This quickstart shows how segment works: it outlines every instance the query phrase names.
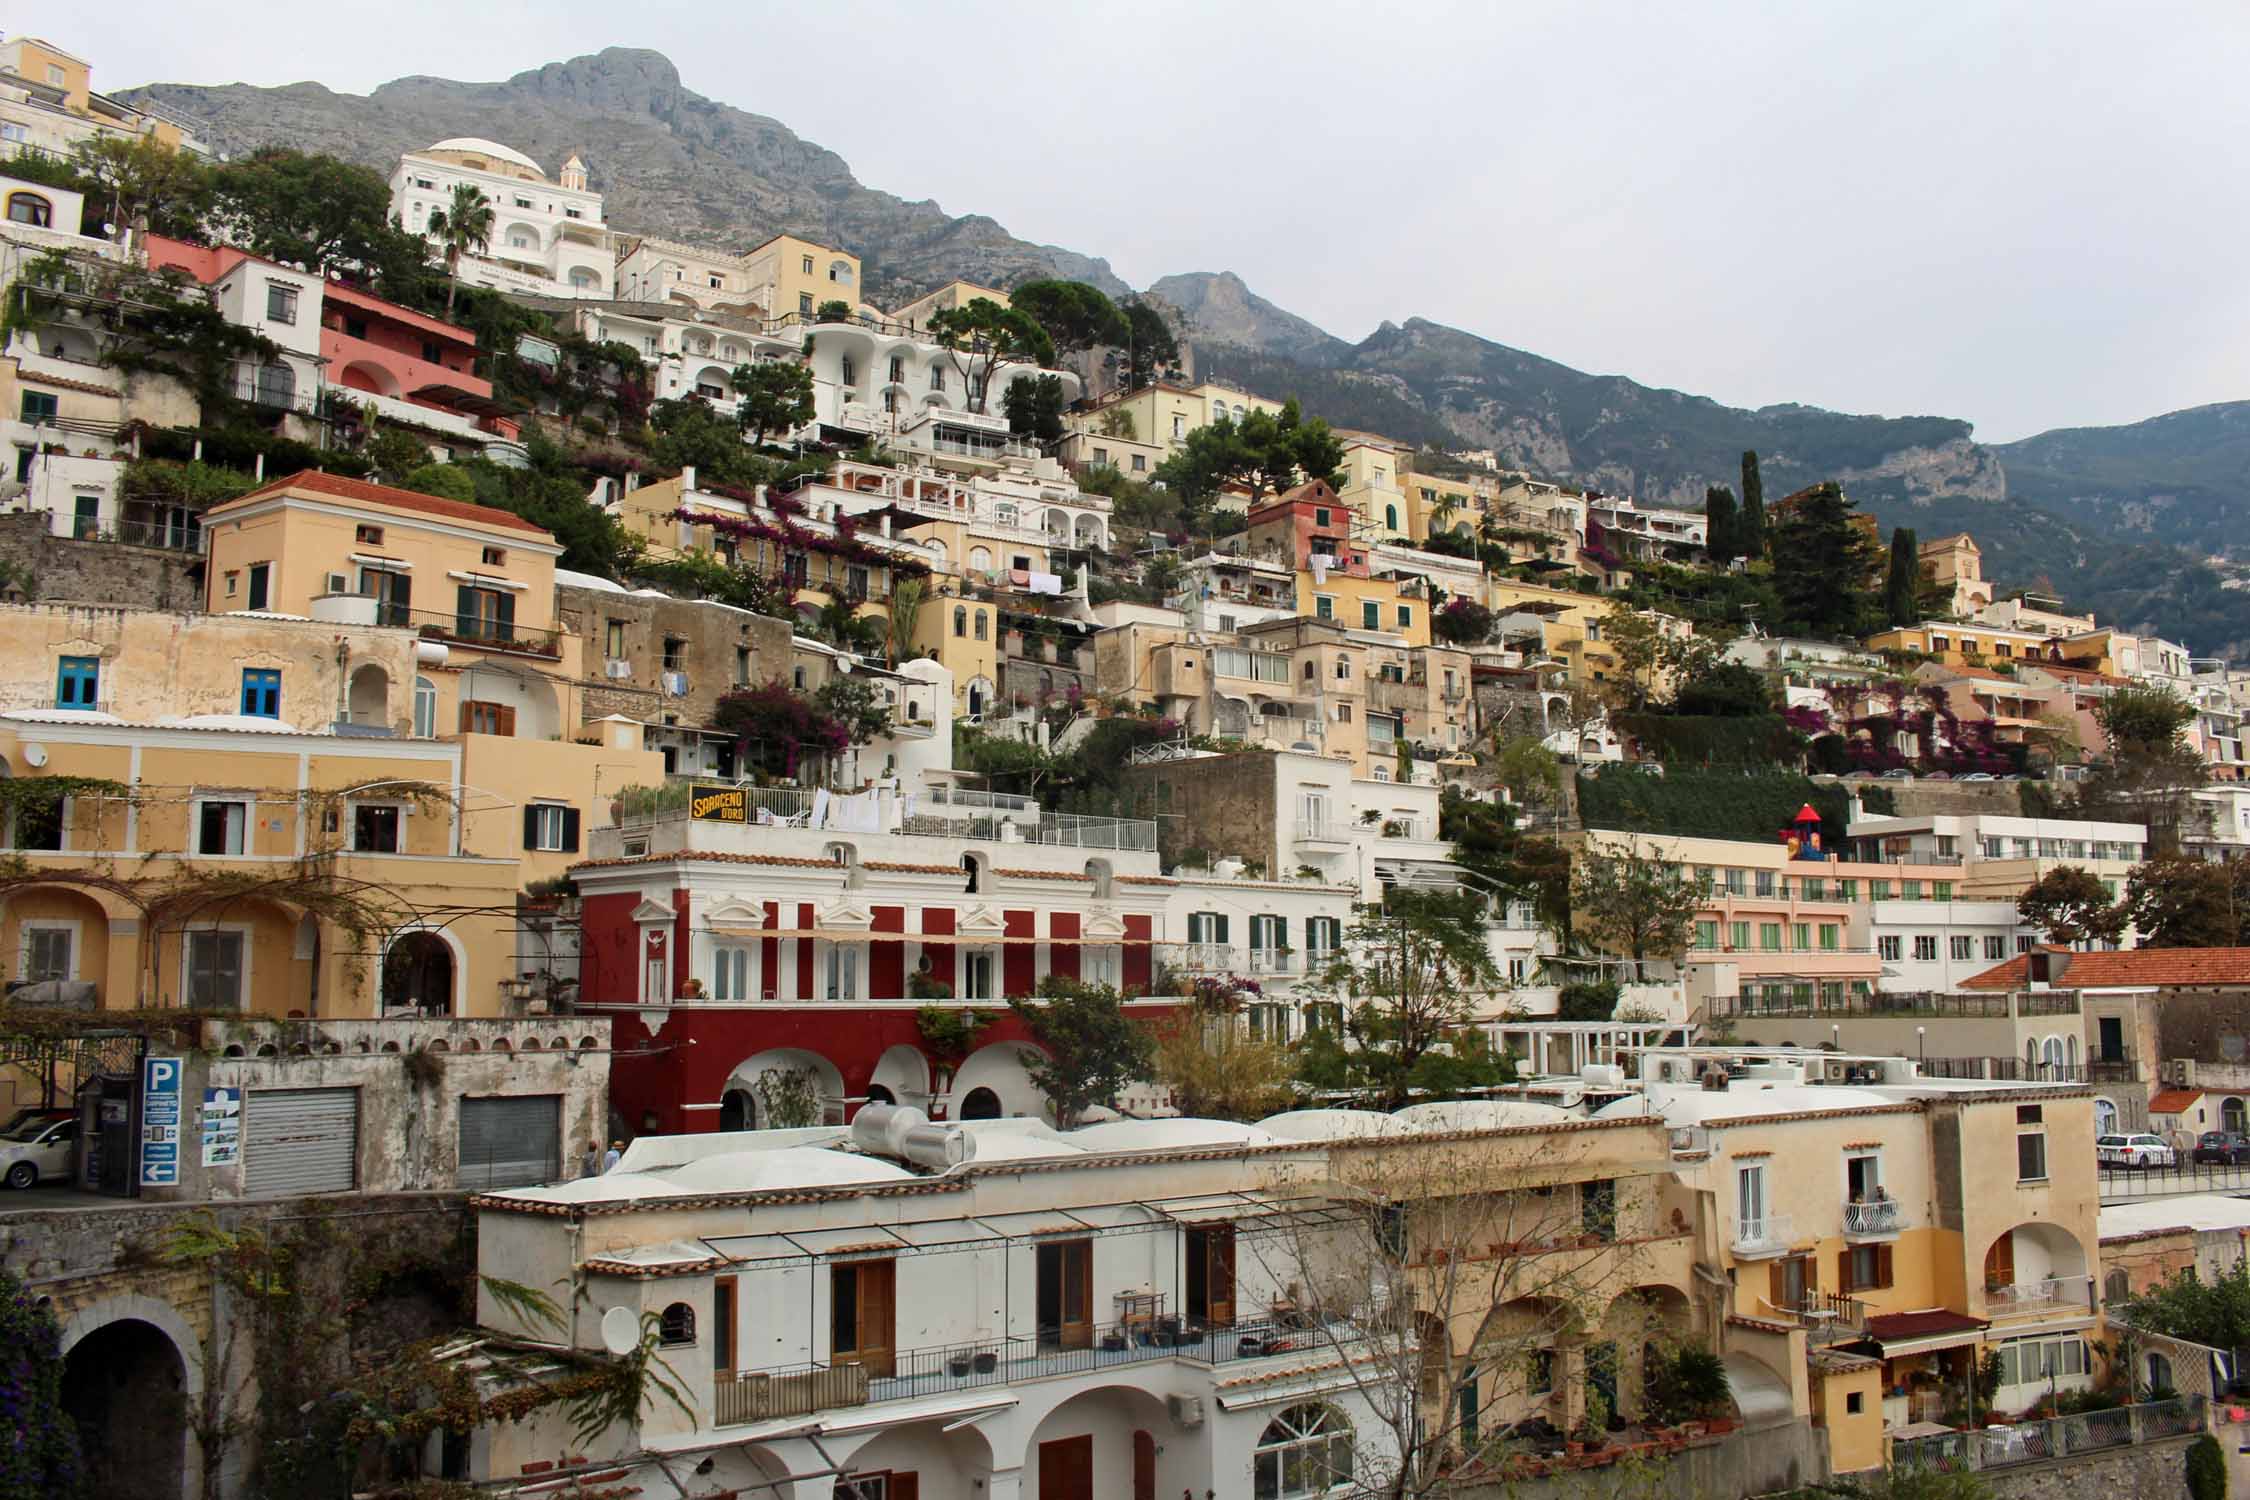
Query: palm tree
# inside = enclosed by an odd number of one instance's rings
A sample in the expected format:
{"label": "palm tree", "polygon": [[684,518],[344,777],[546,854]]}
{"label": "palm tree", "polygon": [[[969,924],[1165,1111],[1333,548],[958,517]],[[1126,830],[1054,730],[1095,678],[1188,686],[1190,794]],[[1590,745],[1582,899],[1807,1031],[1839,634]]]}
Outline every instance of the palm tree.
{"label": "palm tree", "polygon": [[495,223],[494,211],[490,200],[474,184],[463,182],[454,185],[450,207],[433,211],[429,221],[429,231],[444,247],[448,285],[447,314],[451,317],[458,288],[456,276],[459,260],[463,254],[480,252],[488,246]]}

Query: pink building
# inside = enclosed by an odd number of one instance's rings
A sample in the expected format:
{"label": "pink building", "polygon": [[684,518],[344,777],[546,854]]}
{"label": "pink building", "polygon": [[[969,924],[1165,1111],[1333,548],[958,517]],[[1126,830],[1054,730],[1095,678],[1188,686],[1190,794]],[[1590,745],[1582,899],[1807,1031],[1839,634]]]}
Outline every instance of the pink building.
{"label": "pink building", "polygon": [[1315,556],[1331,559],[1323,571],[1328,574],[1364,578],[1370,576],[1366,550],[1351,543],[1353,511],[1324,480],[1311,480],[1265,502],[1249,513],[1245,538],[1251,555],[1283,562],[1300,571],[1310,569]]}

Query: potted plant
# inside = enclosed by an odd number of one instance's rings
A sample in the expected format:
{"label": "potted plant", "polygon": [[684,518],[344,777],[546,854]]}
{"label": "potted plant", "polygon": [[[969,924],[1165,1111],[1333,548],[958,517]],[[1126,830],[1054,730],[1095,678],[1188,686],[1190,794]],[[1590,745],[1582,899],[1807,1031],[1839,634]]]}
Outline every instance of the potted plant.
{"label": "potted plant", "polygon": [[947,1367],[949,1375],[957,1379],[966,1377],[970,1373],[973,1359],[969,1350],[957,1349],[949,1352],[947,1360]]}
{"label": "potted plant", "polygon": [[1610,1406],[1606,1397],[1598,1389],[1588,1388],[1580,1420],[1571,1433],[1571,1451],[1578,1453],[1599,1452],[1606,1443]]}
{"label": "potted plant", "polygon": [[992,1374],[997,1368],[997,1351],[986,1348],[975,1351],[972,1358],[974,1371],[979,1374]]}

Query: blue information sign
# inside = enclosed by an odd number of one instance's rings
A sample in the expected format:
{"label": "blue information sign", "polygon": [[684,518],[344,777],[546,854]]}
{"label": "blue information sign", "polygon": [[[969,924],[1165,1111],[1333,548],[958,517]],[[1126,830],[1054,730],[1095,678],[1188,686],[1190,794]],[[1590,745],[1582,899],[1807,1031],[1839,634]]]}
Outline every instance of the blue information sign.
{"label": "blue information sign", "polygon": [[142,1081],[142,1125],[140,1147],[139,1182],[145,1186],[171,1186],[177,1184],[182,1120],[182,1059],[151,1057],[144,1059]]}

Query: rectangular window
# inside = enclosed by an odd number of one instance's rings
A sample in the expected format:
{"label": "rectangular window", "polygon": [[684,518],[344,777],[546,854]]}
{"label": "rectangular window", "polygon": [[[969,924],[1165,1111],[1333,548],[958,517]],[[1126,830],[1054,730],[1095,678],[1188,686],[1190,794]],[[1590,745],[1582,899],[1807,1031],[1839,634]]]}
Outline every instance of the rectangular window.
{"label": "rectangular window", "polygon": [[1821,950],[1834,951],[1839,948],[1839,927],[1835,924],[1822,924],[1819,929],[1819,943]]}
{"label": "rectangular window", "polygon": [[1363,627],[1371,630],[1379,628],[1380,618],[1379,603],[1372,600],[1362,600],[1362,621]]}
{"label": "rectangular window", "polygon": [[209,856],[238,856],[247,853],[246,840],[248,805],[240,801],[204,801],[199,807],[197,853]]}
{"label": "rectangular window", "polygon": [[455,623],[457,638],[467,641],[511,642],[514,638],[515,600],[511,592],[464,585],[457,588]]}
{"label": "rectangular window", "polygon": [[1192,943],[1214,944],[1223,945],[1228,941],[1228,917],[1225,913],[1203,912],[1192,912],[1188,918],[1188,940]]}
{"label": "rectangular window", "polygon": [[1401,604],[1396,606],[1395,615],[1396,624],[1400,630],[1411,629],[1413,615],[1411,606]]}
{"label": "rectangular window", "polygon": [[2017,1138],[2018,1168],[2018,1181],[2037,1181],[2046,1179],[2047,1173],[2045,1145],[2046,1141],[2044,1132],[2022,1133]]}
{"label": "rectangular window", "polygon": [[623,620],[611,619],[606,622],[605,637],[605,655],[612,660],[620,660],[626,657],[626,624]]}
{"label": "rectangular window", "polygon": [[459,724],[461,732],[507,737],[513,737],[515,720],[514,706],[474,700],[463,700],[460,705]]}
{"label": "rectangular window", "polygon": [[756,998],[748,992],[750,950],[743,946],[719,946],[715,955],[712,989],[713,998],[722,1001],[738,1001]]}
{"label": "rectangular window", "polygon": [[1759,926],[1760,948],[1765,951],[1778,951],[1782,948],[1781,935],[1781,923],[1761,923]]}
{"label": "rectangular window", "polygon": [[1729,924],[1728,942],[1730,947],[1737,950],[1748,950],[1750,943],[1750,923],[1737,921]]}
{"label": "rectangular window", "polygon": [[1891,1245],[1866,1245],[1845,1248],[1839,1255],[1841,1282],[1840,1290],[1846,1294],[1890,1287],[1893,1282]]}
{"label": "rectangular window", "polygon": [[574,852],[578,847],[579,821],[577,809],[554,803],[535,803],[525,808],[525,849],[538,852]]}
{"label": "rectangular window", "polygon": [[241,701],[240,711],[244,716],[277,719],[279,715],[279,700],[281,685],[281,675],[279,669],[244,669],[242,676]]}
{"label": "rectangular window", "polygon": [[2004,961],[2007,956],[2007,940],[2005,936],[1987,935],[1983,941],[1983,956],[1988,961],[1997,962]]}
{"label": "rectangular window", "polygon": [[493,567],[505,566],[507,558],[505,548],[486,546],[481,550],[481,561],[484,566]]}
{"label": "rectangular window", "polygon": [[384,853],[400,853],[401,810],[398,806],[385,804],[364,804],[353,807],[352,848],[355,852]]}
{"label": "rectangular window", "polygon": [[1775,875],[1773,871],[1760,869],[1754,872],[1755,894],[1761,897],[1773,897],[1776,892]]}
{"label": "rectangular window", "polygon": [[1910,879],[1903,881],[1902,898],[1911,901],[1916,901],[1922,899],[1923,893],[1923,883],[1919,880]]}
{"label": "rectangular window", "polygon": [[1950,902],[1953,898],[1953,881],[1939,881],[1934,883],[1934,892],[1933,899],[1942,902]]}
{"label": "rectangular window", "polygon": [[1903,943],[1900,937],[1893,935],[1885,935],[1878,938],[1878,955],[1884,961],[1899,961],[1903,955]]}
{"label": "rectangular window", "polygon": [[1955,935],[1950,938],[1949,943],[1950,957],[1955,961],[1969,961],[1973,958],[1974,940],[1970,936]]}
{"label": "rectangular window", "polygon": [[1838,879],[1836,900],[1846,903],[1856,902],[1858,898],[1858,881],[1851,879]]}
{"label": "rectangular window", "polygon": [[1791,947],[1797,950],[1809,949],[1812,945],[1810,924],[1798,923],[1792,926]]}
{"label": "rectangular window", "polygon": [[25,424],[37,425],[56,420],[59,416],[59,398],[53,393],[24,390],[21,396],[20,417]]}
{"label": "rectangular window", "polygon": [[186,1003],[190,1009],[237,1010],[245,1008],[244,975],[245,935],[238,931],[190,930],[184,934],[186,973]]}
{"label": "rectangular window", "polygon": [[1316,618],[1323,619],[1334,619],[1334,599],[1330,596],[1316,596],[1315,603]]}
{"label": "rectangular window", "polygon": [[1916,935],[1914,942],[1915,959],[1920,962],[1934,962],[1938,956],[1938,945],[1936,935]]}
{"label": "rectangular window", "polygon": [[1130,456],[1130,467],[1132,472],[1147,472],[1146,454],[1135,453]]}
{"label": "rectangular window", "polygon": [[1583,1232],[1605,1242],[1615,1240],[1617,1228],[1617,1195],[1615,1179],[1596,1179],[1581,1184],[1581,1223]]}
{"label": "rectangular window", "polygon": [[384,532],[381,526],[362,524],[355,527],[355,542],[360,545],[381,546],[384,540]]}
{"label": "rectangular window", "polygon": [[97,657],[74,657],[59,658],[56,703],[56,708],[93,710],[98,703],[99,661]]}
{"label": "rectangular window", "polygon": [[1887,880],[1875,879],[1869,881],[1870,889],[1870,899],[1876,901],[1883,901],[1891,899],[1891,882]]}
{"label": "rectangular window", "polygon": [[737,1332],[737,1277],[721,1276],[715,1279],[713,1289],[713,1326],[711,1342],[714,1372],[725,1373],[734,1370]]}
{"label": "rectangular window", "polygon": [[296,322],[299,293],[296,287],[270,281],[267,285],[267,321],[292,325]]}
{"label": "rectangular window", "polygon": [[34,927],[27,924],[23,930],[23,978],[28,981],[67,980],[76,978],[72,957],[73,930],[68,927]]}
{"label": "rectangular window", "polygon": [[247,607],[251,611],[265,610],[269,605],[271,568],[269,563],[260,562],[249,566],[249,584]]}
{"label": "rectangular window", "polygon": [[1700,949],[1710,950],[1716,948],[1718,943],[1718,925],[1716,921],[1704,921],[1698,920],[1696,924],[1695,946]]}

